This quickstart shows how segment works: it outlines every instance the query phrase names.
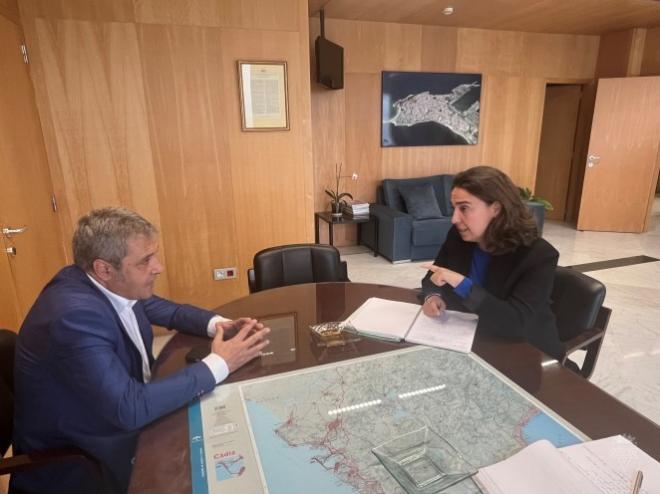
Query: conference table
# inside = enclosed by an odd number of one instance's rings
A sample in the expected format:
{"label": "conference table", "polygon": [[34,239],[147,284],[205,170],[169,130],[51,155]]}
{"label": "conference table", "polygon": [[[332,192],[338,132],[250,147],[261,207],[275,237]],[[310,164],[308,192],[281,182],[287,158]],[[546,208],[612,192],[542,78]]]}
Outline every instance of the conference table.
{"label": "conference table", "polygon": [[[339,321],[346,318],[371,296],[417,304],[417,291],[389,286],[358,283],[320,283],[289,286],[255,293],[218,307],[216,312],[231,319],[246,316],[275,321],[291,321],[289,330],[280,328],[269,336],[279,358],[262,357],[254,360],[231,374],[224,383],[236,382],[396,350],[408,345],[366,338],[342,347],[320,347],[311,336],[309,326],[320,322]],[[558,364],[528,343],[512,343],[477,334],[473,347],[473,352],[545,405],[592,439],[621,434],[633,439],[639,447],[653,457],[660,460],[660,427],[580,376]],[[129,493],[192,493],[187,411],[183,408],[147,426],[140,435]],[[153,374],[155,378],[166,376],[186,366],[185,356],[191,348],[210,344],[210,339],[177,333],[167,344],[157,360]]]}

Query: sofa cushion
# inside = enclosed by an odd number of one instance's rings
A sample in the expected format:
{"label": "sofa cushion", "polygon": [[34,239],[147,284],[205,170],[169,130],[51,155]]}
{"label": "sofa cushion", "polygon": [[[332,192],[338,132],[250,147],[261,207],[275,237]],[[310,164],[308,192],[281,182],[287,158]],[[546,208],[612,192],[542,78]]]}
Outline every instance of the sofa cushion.
{"label": "sofa cushion", "polygon": [[435,192],[437,202],[444,216],[451,216],[453,213],[453,208],[450,200],[451,188],[453,181],[453,175],[446,174],[423,177],[404,179],[383,179],[381,191],[379,197],[382,203],[397,211],[406,212],[404,201],[399,189],[403,187],[427,184],[431,183]]}
{"label": "sofa cushion", "polygon": [[401,186],[399,190],[402,196],[408,213],[416,220],[439,218],[443,216],[438,204],[433,186],[430,183],[417,185]]}
{"label": "sofa cushion", "polygon": [[446,217],[442,219],[436,219],[414,220],[412,224],[412,243],[414,246],[437,245],[439,247],[444,241],[451,223]]}

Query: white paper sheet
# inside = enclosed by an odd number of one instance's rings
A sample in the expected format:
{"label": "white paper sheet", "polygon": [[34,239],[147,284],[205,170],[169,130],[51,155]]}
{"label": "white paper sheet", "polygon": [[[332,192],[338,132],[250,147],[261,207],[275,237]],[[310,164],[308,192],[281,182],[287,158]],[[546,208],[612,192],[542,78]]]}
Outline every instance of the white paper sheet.
{"label": "white paper sheet", "polygon": [[477,315],[451,311],[445,311],[441,317],[428,317],[423,312],[419,313],[405,339],[409,342],[448,349],[465,353],[470,353],[476,330],[478,319]]}
{"label": "white paper sheet", "polygon": [[640,492],[644,494],[660,493],[660,463],[620,435],[607,438],[578,444],[558,449],[546,440],[537,441],[507,459],[493,465],[481,468],[474,478],[484,492],[491,494],[521,494],[533,492],[537,494],[552,494],[561,492],[567,494],[628,494],[631,490],[637,471],[643,471],[643,480]]}
{"label": "white paper sheet", "polygon": [[474,478],[483,491],[489,494],[589,494],[604,494],[567,461],[563,455],[548,440],[541,440],[532,444],[505,460],[490,466],[481,468]]}
{"label": "white paper sheet", "polygon": [[381,338],[399,341],[404,339],[408,331],[420,310],[420,306],[416,304],[394,301],[373,297],[370,298],[348,318],[347,322],[351,325],[360,333]]}
{"label": "white paper sheet", "polygon": [[629,493],[638,470],[643,471],[643,479],[640,492],[645,494],[660,493],[660,463],[641,450],[625,438],[619,435],[563,448],[559,450],[571,463],[576,468],[605,494]]}
{"label": "white paper sheet", "polygon": [[440,317],[429,317],[423,314],[420,305],[371,297],[345,321],[362,335],[397,341],[405,340],[412,343],[448,349],[465,353],[470,352],[474,338],[478,319],[477,315],[451,311],[445,311]]}

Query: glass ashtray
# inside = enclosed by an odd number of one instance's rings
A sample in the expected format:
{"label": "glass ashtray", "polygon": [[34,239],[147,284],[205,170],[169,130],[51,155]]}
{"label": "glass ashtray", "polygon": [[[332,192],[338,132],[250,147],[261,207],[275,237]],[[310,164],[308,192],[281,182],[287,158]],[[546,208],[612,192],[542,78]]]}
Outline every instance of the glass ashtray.
{"label": "glass ashtray", "polygon": [[347,330],[347,323],[344,321],[336,321],[332,322],[326,322],[308,326],[311,333],[318,346],[327,347],[342,346],[353,342],[360,341],[359,337]]}
{"label": "glass ashtray", "polygon": [[476,469],[469,464],[451,444],[425,426],[392,439],[372,449],[372,451],[384,466],[408,494],[431,494],[440,492],[476,473]]}

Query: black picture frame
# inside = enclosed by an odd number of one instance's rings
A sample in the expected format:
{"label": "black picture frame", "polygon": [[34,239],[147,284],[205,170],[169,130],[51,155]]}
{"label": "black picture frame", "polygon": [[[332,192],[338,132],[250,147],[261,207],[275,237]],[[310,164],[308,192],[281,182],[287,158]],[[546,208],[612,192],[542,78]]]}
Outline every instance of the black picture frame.
{"label": "black picture frame", "polygon": [[482,75],[469,73],[414,72],[382,71],[381,110],[381,147],[456,145],[474,145],[478,143],[479,131]]}

